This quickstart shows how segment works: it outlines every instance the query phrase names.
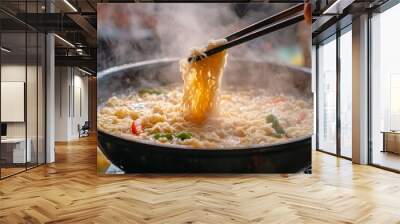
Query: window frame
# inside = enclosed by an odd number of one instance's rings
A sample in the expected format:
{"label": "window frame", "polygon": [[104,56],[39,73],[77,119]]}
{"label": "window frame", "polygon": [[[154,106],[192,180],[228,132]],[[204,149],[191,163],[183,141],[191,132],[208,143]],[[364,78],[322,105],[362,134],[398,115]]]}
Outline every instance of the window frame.
{"label": "window frame", "polygon": [[[341,132],[340,105],[341,101],[340,92],[341,71],[340,62],[340,37],[348,32],[352,32],[352,23],[350,23],[339,29],[334,33],[322,40],[318,41],[315,45],[316,49],[315,53],[316,67],[315,71],[316,73],[316,105],[316,112],[315,110],[316,116],[316,150],[321,152],[349,160],[353,158],[342,155],[341,150]],[[319,72],[320,58],[318,49],[322,43],[327,43],[331,41],[336,41],[336,62],[335,60],[336,66],[336,149],[335,153],[330,152],[320,148],[319,139],[320,132],[319,127],[319,106],[320,100],[318,94],[320,89],[319,82]]]}
{"label": "window frame", "polygon": [[368,119],[368,131],[367,129],[368,135],[368,146],[367,159],[368,165],[379,168],[385,170],[397,173],[400,173],[400,170],[399,170],[382,165],[373,162],[373,144],[372,115],[372,95],[373,91],[372,84],[372,44],[372,22],[373,14],[380,14],[390,9],[398,4],[400,4],[398,0],[389,0],[378,7],[368,11],[368,17],[367,24],[368,22],[367,29],[368,27],[367,35],[367,39],[368,43],[367,44],[368,48],[367,59],[367,63],[368,69],[367,67],[368,90],[368,106],[367,104],[368,109],[367,113]]}

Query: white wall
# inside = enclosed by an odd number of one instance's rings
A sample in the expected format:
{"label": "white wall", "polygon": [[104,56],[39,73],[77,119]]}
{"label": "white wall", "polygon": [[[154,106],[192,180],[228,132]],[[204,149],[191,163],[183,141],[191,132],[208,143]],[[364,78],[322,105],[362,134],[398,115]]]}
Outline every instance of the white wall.
{"label": "white wall", "polygon": [[69,137],[68,132],[69,134],[69,122],[68,124],[69,118],[69,95],[68,96],[69,90],[70,79],[69,72],[69,68],[65,67],[56,67],[55,70],[55,114],[54,112],[55,118],[55,141],[68,141]]}
{"label": "white wall", "polygon": [[[27,119],[29,123],[27,127],[33,127],[36,131],[36,122],[37,118],[36,109],[37,104],[36,91],[36,66],[28,66],[27,69],[28,75],[27,98]],[[25,65],[12,64],[6,65],[1,65],[1,81],[11,81],[26,82],[25,78],[26,74],[26,69]],[[7,124],[7,135],[10,137],[25,137],[25,122],[12,122]],[[7,110],[7,108],[2,108],[2,110]],[[33,110],[36,113],[32,113]],[[29,129],[28,132],[29,135]]]}
{"label": "white wall", "polygon": [[56,67],[56,80],[55,84],[56,88],[55,95],[55,127],[56,125],[55,138],[56,141],[70,141],[79,137],[78,129],[78,125],[83,125],[88,119],[88,78],[81,72],[78,69],[70,67]]}
{"label": "white wall", "polygon": [[[18,81],[25,82],[25,75],[26,73],[25,68],[26,70],[25,65],[2,65],[1,68],[1,81]],[[10,137],[25,137],[25,123],[23,122],[17,122],[15,123],[7,123],[7,136]],[[6,108],[1,108],[1,110],[6,110]]]}
{"label": "white wall", "polygon": [[72,134],[73,138],[77,138],[79,134],[78,131],[78,124],[82,126],[86,120],[87,122],[88,120],[88,78],[83,76],[81,72],[78,73],[78,75],[76,74],[77,70],[75,70],[74,81],[73,86],[74,84],[74,90],[73,94],[74,102],[73,114],[71,136]]}
{"label": "white wall", "polygon": [[[43,77],[42,68],[28,65],[27,67],[23,64],[3,64],[1,67],[1,82],[13,81],[24,82],[26,85],[26,105],[22,109],[24,114],[26,109],[27,120],[23,122],[7,122],[7,138],[25,138],[25,134],[29,140],[32,153],[33,162],[36,162],[36,158],[39,158],[40,163],[44,162],[44,121],[44,102]],[[6,110],[10,110],[10,108],[1,108],[2,111]],[[40,155],[37,157],[37,152]]]}

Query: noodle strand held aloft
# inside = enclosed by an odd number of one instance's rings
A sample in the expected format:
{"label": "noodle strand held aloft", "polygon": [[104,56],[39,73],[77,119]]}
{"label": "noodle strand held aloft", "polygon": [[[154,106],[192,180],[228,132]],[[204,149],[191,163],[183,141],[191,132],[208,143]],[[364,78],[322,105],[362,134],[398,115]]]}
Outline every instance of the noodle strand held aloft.
{"label": "noodle strand held aloft", "polygon": [[[199,61],[188,62],[186,58],[180,61],[180,69],[184,83],[182,103],[184,120],[199,124],[203,123],[207,119],[217,106],[218,91],[223,74],[225,64],[227,55],[226,50],[205,58]],[[192,51],[191,56],[200,55],[206,50],[214,48],[226,42],[226,40],[222,40],[210,41],[206,49],[196,49]]]}

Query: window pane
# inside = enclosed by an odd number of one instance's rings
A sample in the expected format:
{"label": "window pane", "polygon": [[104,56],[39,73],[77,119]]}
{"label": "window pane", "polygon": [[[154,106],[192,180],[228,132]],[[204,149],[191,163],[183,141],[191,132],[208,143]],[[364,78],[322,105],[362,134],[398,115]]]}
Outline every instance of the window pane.
{"label": "window pane", "polygon": [[37,165],[37,71],[38,73],[37,66],[37,32],[28,32],[27,35],[28,40],[27,63],[27,78],[26,82],[27,90],[26,100],[27,106],[26,108],[27,112],[27,138],[31,153],[29,154],[30,158],[27,164],[29,168]]}
{"label": "window pane", "polygon": [[30,161],[30,142],[26,140],[26,135],[25,104],[26,78],[26,34],[24,30],[23,32],[9,32],[1,34],[1,47],[8,49],[7,51],[1,50],[1,104],[0,108],[1,112],[1,122],[4,128],[4,132],[2,132],[1,149],[1,172],[2,178],[25,170],[25,163]]}
{"label": "window pane", "polygon": [[[27,140],[31,152],[30,155],[29,161],[26,166],[29,168],[37,166],[38,162],[38,96],[38,34],[35,30],[27,28],[27,78],[26,83],[27,93],[26,97],[27,127]],[[37,13],[39,10],[38,1],[33,1],[31,2],[27,2],[26,13]],[[37,17],[33,17],[32,19],[37,19]]]}
{"label": "window pane", "polygon": [[398,27],[398,21],[400,21],[400,3],[384,12],[373,16],[371,20],[372,32],[372,50],[371,97],[371,116],[372,124],[371,128],[372,138],[372,163],[398,170],[400,170],[400,134],[389,133],[384,136],[383,132],[400,131],[400,125],[399,99],[400,93],[400,66],[398,54],[400,51],[400,46],[398,42],[400,38],[400,30],[393,27]]}
{"label": "window pane", "polygon": [[333,40],[323,45],[320,45],[318,49],[318,93],[318,147],[319,149],[333,153],[336,153],[336,42],[334,38]]}
{"label": "window pane", "polygon": [[39,32],[38,51],[38,61],[39,59],[38,68],[38,123],[38,164],[42,164],[45,163],[45,67],[45,56],[46,58],[45,49],[45,35]]}
{"label": "window pane", "polygon": [[340,98],[340,109],[341,131],[341,155],[352,158],[352,34],[351,30],[341,35],[340,40]]}

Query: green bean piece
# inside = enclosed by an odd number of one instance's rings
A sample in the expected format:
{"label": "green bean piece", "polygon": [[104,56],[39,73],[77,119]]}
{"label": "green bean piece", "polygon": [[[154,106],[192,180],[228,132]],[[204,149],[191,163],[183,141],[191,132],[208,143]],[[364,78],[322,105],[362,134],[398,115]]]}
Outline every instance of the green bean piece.
{"label": "green bean piece", "polygon": [[141,89],[138,91],[139,95],[150,94],[154,94],[159,95],[163,93],[159,90],[151,88],[144,88],[142,89]]}
{"label": "green bean piece", "polygon": [[177,134],[176,133],[175,137],[180,139],[181,140],[189,139],[192,138],[192,134],[189,132],[181,132]]}
{"label": "green bean piece", "polygon": [[158,133],[154,135],[153,134],[153,138],[157,140],[159,140],[161,138],[165,138],[169,140],[170,142],[173,138],[173,135],[170,133]]}
{"label": "green bean piece", "polygon": [[273,133],[272,132],[271,136],[277,138],[282,138],[282,135],[281,134]]}
{"label": "green bean piece", "polygon": [[271,114],[269,114],[266,118],[266,122],[268,123],[272,123],[272,127],[275,131],[277,134],[281,134],[282,135],[286,134],[283,128],[280,124],[278,119],[275,115]]}

